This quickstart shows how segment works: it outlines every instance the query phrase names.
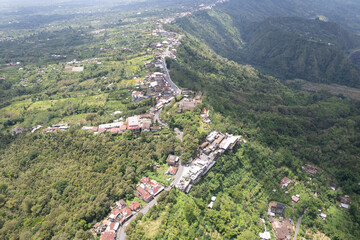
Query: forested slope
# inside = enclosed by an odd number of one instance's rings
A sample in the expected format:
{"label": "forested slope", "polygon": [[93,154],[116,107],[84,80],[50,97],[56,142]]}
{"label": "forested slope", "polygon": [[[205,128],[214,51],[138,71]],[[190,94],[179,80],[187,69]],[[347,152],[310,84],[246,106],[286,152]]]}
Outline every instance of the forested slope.
{"label": "forested slope", "polygon": [[360,47],[360,38],[354,34],[344,29],[339,24],[295,17],[272,17],[259,21],[251,21],[247,19],[242,19],[243,15],[235,15],[231,12],[238,7],[235,3],[232,8],[221,8],[208,12],[200,12],[192,16],[178,20],[176,24],[189,33],[202,40],[216,52],[222,56],[242,64],[250,64],[265,72],[282,79],[302,78],[308,81],[320,83],[335,83],[355,87],[360,87],[360,69],[353,65],[347,56],[351,50]]}
{"label": "forested slope", "polygon": [[0,178],[0,239],[95,239],[89,230],[98,221],[102,220],[109,212],[110,206],[118,199],[133,200],[136,185],[143,174],[153,171],[153,166],[164,162],[169,152],[173,152],[178,143],[173,135],[161,135],[154,138],[151,134],[143,135],[137,139],[127,135],[116,137],[96,135],[79,130],[73,130],[51,134],[33,134],[29,133],[13,138],[1,135],[0,161],[1,165]]}

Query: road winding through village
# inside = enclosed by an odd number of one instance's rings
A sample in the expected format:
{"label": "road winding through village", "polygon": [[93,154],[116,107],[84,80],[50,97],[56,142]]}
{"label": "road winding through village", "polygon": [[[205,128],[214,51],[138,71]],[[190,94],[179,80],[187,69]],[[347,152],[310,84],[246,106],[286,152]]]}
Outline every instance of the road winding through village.
{"label": "road winding through village", "polygon": [[[139,213],[141,213],[145,215],[150,209],[151,208],[158,203],[157,200],[159,196],[158,194],[158,196],[148,203],[137,213],[127,220],[127,222],[118,229],[116,236],[116,240],[125,240],[126,236],[126,234],[125,230],[132,220],[134,220]],[[164,70],[166,74],[166,79],[172,89],[174,90],[175,96],[179,96],[181,93],[180,89],[172,81],[165,62],[165,61],[164,57],[163,60]],[[173,179],[172,183],[169,187],[165,188],[166,191],[170,191],[172,187],[173,187],[180,181],[184,168],[184,167],[180,160],[178,170]],[[169,127],[169,125],[165,122],[164,122],[160,119],[160,115],[163,109],[159,109],[161,110],[156,111],[154,116],[156,121],[161,125],[165,127]],[[183,137],[183,132],[181,131],[177,128],[173,129],[176,133],[178,138],[182,141]],[[165,51],[168,51],[168,47],[167,50]]]}

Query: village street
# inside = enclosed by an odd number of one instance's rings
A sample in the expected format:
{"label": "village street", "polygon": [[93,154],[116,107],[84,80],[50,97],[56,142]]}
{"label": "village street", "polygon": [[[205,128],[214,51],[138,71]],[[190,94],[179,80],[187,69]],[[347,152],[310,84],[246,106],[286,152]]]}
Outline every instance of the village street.
{"label": "village street", "polygon": [[[129,219],[128,219],[126,223],[120,227],[118,231],[116,236],[116,240],[125,240],[126,234],[125,229],[130,223],[133,219],[135,219],[138,213],[141,213],[145,215],[153,206],[157,204],[157,200],[159,196],[159,195],[156,197],[142,208],[139,212],[135,214]],[[184,167],[180,161],[179,163],[179,167],[177,172],[175,176],[174,177],[173,183],[167,188],[165,188],[166,191],[170,191],[172,187],[176,185],[180,180],[184,169]]]}
{"label": "village street", "polygon": [[167,47],[165,51],[162,55],[162,60],[163,68],[165,72],[165,78],[169,84],[171,89],[173,89],[175,92],[175,97],[179,96],[181,94],[181,90],[178,87],[171,79],[168,69],[167,69],[165,57],[169,55],[169,47]]}
{"label": "village street", "polygon": [[116,239],[119,240],[124,240],[126,236],[125,229],[130,223],[133,219],[135,219],[138,213],[141,213],[145,215],[150,209],[152,207],[157,204],[157,198],[160,196],[156,196],[152,201],[147,204],[137,213],[132,216],[125,224],[120,227],[117,233]]}
{"label": "village street", "polygon": [[160,115],[162,111],[162,109],[159,110],[155,112],[155,117],[154,115],[155,122],[157,122],[161,125],[167,127],[168,127],[170,126],[166,123],[162,121],[161,122]]}
{"label": "village street", "polygon": [[[139,212],[135,214],[129,219],[127,221],[124,225],[121,226],[117,232],[116,236],[116,240],[125,240],[126,236],[125,228],[129,225],[132,220],[135,219],[138,213],[141,213],[145,215],[150,209],[152,207],[157,204],[157,200],[159,196],[159,195],[156,197],[151,201],[144,206]],[[165,78],[175,93],[175,96],[179,96],[181,93],[181,91],[175,83],[173,83],[170,77],[165,61],[164,57],[163,59],[163,63],[165,72],[166,72],[166,76]],[[180,180],[182,176],[184,168],[184,167],[180,160],[178,170],[173,179],[172,183],[169,187],[165,188],[166,191],[170,191],[172,187],[174,187]],[[154,119],[161,125],[166,127],[170,127],[169,126],[166,122],[164,122],[160,119],[160,115],[162,111],[162,109],[161,109],[155,112],[155,114]],[[177,137],[182,141],[183,137],[183,132],[181,131],[177,128],[173,129],[177,133]],[[167,51],[170,49],[168,48],[165,50]],[[163,54],[166,55],[167,53]]]}

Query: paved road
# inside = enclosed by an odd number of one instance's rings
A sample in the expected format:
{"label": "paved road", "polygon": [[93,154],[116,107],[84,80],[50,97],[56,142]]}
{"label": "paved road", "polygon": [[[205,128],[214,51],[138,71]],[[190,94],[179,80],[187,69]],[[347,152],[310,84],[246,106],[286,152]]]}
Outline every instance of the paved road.
{"label": "paved road", "polygon": [[182,176],[184,168],[184,166],[180,161],[179,164],[178,170],[175,176],[174,175],[174,179],[172,185],[175,186],[177,185],[175,184],[178,184]]}
{"label": "paved road", "polygon": [[159,109],[161,110],[155,112],[155,120],[161,125],[167,127],[168,127],[170,126],[166,123],[161,121],[160,116],[160,115],[162,111],[162,109]]}
{"label": "paved road", "polygon": [[169,84],[171,89],[173,89],[175,92],[175,97],[179,96],[181,93],[181,91],[176,84],[172,81],[168,70],[166,64],[165,56],[167,56],[168,55],[169,47],[167,48],[165,53],[163,53],[162,60],[163,66],[165,73],[165,78]]}
{"label": "paved road", "polygon": [[117,233],[116,240],[125,240],[126,236],[125,228],[129,225],[132,220],[136,218],[137,214],[141,212],[142,213],[145,215],[150,209],[152,207],[157,204],[157,200],[158,196],[152,200],[152,201],[145,205],[145,207],[141,209],[138,213],[135,214],[129,219],[127,221],[124,225],[120,227]]}
{"label": "paved road", "polygon": [[306,213],[308,211],[308,207],[300,217],[297,222],[296,228],[295,235],[293,239],[294,240],[298,239],[297,238],[297,235],[299,231],[301,223],[303,217]]}

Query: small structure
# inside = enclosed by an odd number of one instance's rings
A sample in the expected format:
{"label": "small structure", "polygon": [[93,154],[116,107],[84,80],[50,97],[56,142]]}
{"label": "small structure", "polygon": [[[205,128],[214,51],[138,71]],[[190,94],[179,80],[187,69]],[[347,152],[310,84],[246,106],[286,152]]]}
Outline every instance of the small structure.
{"label": "small structure", "polygon": [[16,127],[18,128],[15,128],[12,130],[12,134],[13,136],[18,134],[22,133],[25,129],[21,127]]}
{"label": "small structure", "polygon": [[168,155],[167,160],[166,160],[169,166],[175,166],[179,160],[179,157],[175,155]]}
{"label": "small structure", "polygon": [[295,196],[292,196],[292,202],[293,200],[296,204],[299,200],[299,197]]}
{"label": "small structure", "polygon": [[278,215],[282,215],[283,217],[285,210],[285,205],[283,204],[277,203],[277,205],[275,206],[271,206],[271,212]]}
{"label": "small structure", "polygon": [[346,204],[351,204],[350,197],[349,195],[345,195],[341,197],[340,202]]}
{"label": "small structure", "polygon": [[137,189],[137,193],[138,195],[144,202],[149,203],[153,198],[145,189],[140,186],[138,186]]}
{"label": "small structure", "polygon": [[349,209],[349,204],[341,203],[340,202],[340,207],[345,209]]}
{"label": "small structure", "polygon": [[126,207],[121,210],[122,220],[121,218],[120,223],[122,223],[132,216],[133,215],[131,209],[130,211],[129,207],[126,206]]}
{"label": "small structure", "polygon": [[112,128],[110,131],[110,132],[112,135],[116,135],[120,132],[120,128]]}
{"label": "small structure", "polygon": [[84,69],[84,67],[72,67],[72,72],[82,72]]}
{"label": "small structure", "polygon": [[138,102],[144,99],[144,95],[143,92],[137,91],[133,91],[132,94],[132,98],[134,102]]}
{"label": "small structure", "polygon": [[171,175],[175,175],[178,170],[178,168],[176,167],[170,166],[169,170],[166,172]]}
{"label": "small structure", "polygon": [[282,240],[291,239],[291,234],[290,234],[292,227],[292,226],[289,219],[287,219],[283,222],[278,222],[280,221],[276,220],[272,223],[274,231],[278,240]]}
{"label": "small structure", "polygon": [[107,231],[105,232],[101,235],[100,240],[114,240],[116,236],[116,233],[112,231]]}
{"label": "small structure", "polygon": [[213,205],[216,200],[216,196],[212,196],[211,201],[208,206],[208,208],[212,209],[213,207]]}
{"label": "small structure", "polygon": [[260,233],[259,232],[260,239],[265,240],[270,240],[271,238],[270,232],[264,231],[266,232]]}
{"label": "small structure", "polygon": [[307,164],[305,165],[301,168],[305,170],[306,169],[309,173],[314,174],[318,173],[317,172],[317,169],[311,165],[309,164]]}
{"label": "small structure", "polygon": [[280,185],[281,189],[282,189],[286,188],[289,184],[293,182],[293,181],[288,178],[289,177],[284,177],[281,181]]}
{"label": "small structure", "polygon": [[323,213],[320,213],[319,216],[325,221],[327,217],[327,215]]}
{"label": "small structure", "polygon": [[129,117],[127,120],[127,129],[130,130],[135,133],[140,132],[141,128],[140,126],[139,117],[137,116],[132,116],[134,117]]}
{"label": "small structure", "polygon": [[130,210],[132,211],[136,211],[140,209],[140,204],[136,201],[132,201],[132,202],[129,206]]}
{"label": "small structure", "polygon": [[126,204],[124,200],[122,199],[118,201],[117,200],[116,205],[117,205],[119,209],[121,209],[127,206],[126,205]]}

